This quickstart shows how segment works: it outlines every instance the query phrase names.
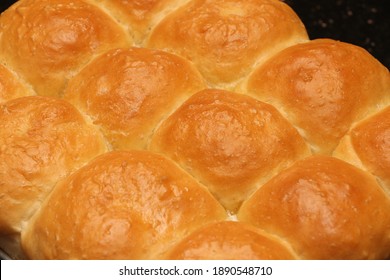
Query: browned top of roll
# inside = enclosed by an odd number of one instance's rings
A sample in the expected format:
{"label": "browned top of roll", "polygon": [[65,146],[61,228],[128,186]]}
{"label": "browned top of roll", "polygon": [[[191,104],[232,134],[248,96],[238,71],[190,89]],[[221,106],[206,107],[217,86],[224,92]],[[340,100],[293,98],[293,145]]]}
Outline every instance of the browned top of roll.
{"label": "browned top of roll", "polygon": [[172,244],[190,233],[200,226],[211,222],[226,219],[226,213],[222,206],[215,200],[205,187],[201,185],[171,161],[160,155],[145,151],[134,151],[130,152],[113,152],[102,155],[74,173],[56,186],[50,196],[22,235],[22,243],[27,255],[31,258],[46,259],[149,259],[154,258]]}
{"label": "browned top of roll", "polygon": [[248,200],[244,203],[238,214],[238,219],[251,223],[269,232],[277,235],[289,242],[299,257],[306,259],[380,259],[388,258],[390,254],[390,201],[373,176],[347,163],[332,157],[314,156],[298,162],[290,168],[279,174],[264,185]]}
{"label": "browned top of roll", "polygon": [[33,87],[39,95],[58,96],[62,91],[66,81],[70,77],[96,54],[105,50],[115,47],[129,46],[130,42],[129,37],[120,25],[100,8],[81,0],[21,0],[5,11],[0,18],[0,59],[5,60],[10,67],[22,75]]}
{"label": "browned top of roll", "polygon": [[64,101],[48,97],[30,96],[12,100],[0,105],[0,214],[0,233],[19,232],[23,224],[27,221],[57,181],[84,164],[89,160],[101,153],[106,151],[106,146],[101,134],[92,126],[85,121],[80,113],[71,105]]}
{"label": "browned top of roll", "polygon": [[205,87],[201,76],[191,63],[180,57],[162,51],[140,48],[122,49],[112,50],[100,56],[93,61],[69,82],[64,98],[68,100],[81,110],[91,117],[94,123],[100,126],[112,145],[114,149],[144,148],[152,132],[159,122],[191,95]]}
{"label": "browned top of roll", "polygon": [[150,149],[164,153],[176,161],[207,186],[225,207],[234,212],[245,198],[255,190],[258,185],[295,161],[310,154],[308,147],[298,133],[280,114],[274,107],[256,100],[250,97],[226,91],[207,89],[196,94],[190,98],[164,122],[159,127],[152,138]]}
{"label": "browned top of roll", "polygon": [[170,250],[165,256],[166,259],[193,260],[288,260],[295,259],[294,253],[283,243],[275,237],[257,228],[241,222],[224,221],[209,224],[199,229],[181,241]]}
{"label": "browned top of roll", "polygon": [[307,41],[306,31],[301,21],[291,8],[281,1],[269,0],[247,0],[243,1],[223,0],[195,0],[176,10],[163,19],[153,30],[151,35],[147,42],[147,46],[166,49],[184,56],[190,59],[195,63],[210,84],[230,88],[235,82],[249,73],[252,67],[258,60],[262,60],[281,49],[298,42]]}
{"label": "browned top of roll", "polygon": [[340,144],[336,149],[334,155],[342,159],[344,159],[358,166],[366,169],[381,179],[381,180],[389,192],[390,190],[390,106],[376,114],[356,124],[346,136],[342,140]]}
{"label": "browned top of roll", "polygon": [[390,103],[390,72],[366,51],[359,47],[349,44],[328,39],[319,39],[296,45],[284,50],[277,54],[262,65],[250,76],[247,86],[247,92],[264,101],[269,102],[281,109],[292,123],[301,129],[303,135],[311,144],[314,152],[330,154],[337,145],[340,139],[349,129],[353,122]]}
{"label": "browned top of roll", "polygon": [[34,91],[14,73],[5,66],[0,63],[0,104],[11,99],[19,97],[26,96],[35,95]]}

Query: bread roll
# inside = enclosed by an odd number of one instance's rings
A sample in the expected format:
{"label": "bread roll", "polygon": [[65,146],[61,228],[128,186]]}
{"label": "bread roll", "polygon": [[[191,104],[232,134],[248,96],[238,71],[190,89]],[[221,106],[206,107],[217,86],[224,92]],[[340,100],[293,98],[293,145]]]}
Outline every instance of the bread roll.
{"label": "bread roll", "polygon": [[[65,101],[47,97],[31,96],[12,100],[0,105],[0,219],[0,236],[17,237],[23,227],[51,190],[57,181],[83,165],[91,159],[107,150],[105,140],[95,127],[85,121],[83,117],[75,108]],[[8,245],[3,243],[4,247]]]}
{"label": "bread roll", "polygon": [[78,0],[20,0],[3,13],[0,18],[0,58],[11,68],[32,85],[34,89],[39,95],[52,96],[57,96],[61,95],[67,80],[95,55],[110,48],[130,46],[131,41],[124,29],[110,16],[100,8],[90,4],[86,1]]}
{"label": "bread roll", "polygon": [[390,257],[390,200],[373,176],[341,160],[331,157],[316,155],[295,163],[292,167],[280,173],[264,185],[260,187],[258,191],[243,204],[238,214],[238,219],[252,224],[289,242],[299,257],[305,259],[385,259]]}
{"label": "bread roll", "polygon": [[70,81],[65,93],[64,98],[91,117],[94,123],[100,127],[114,149],[143,149],[156,126],[188,97],[199,90],[203,89],[205,85],[201,76],[191,63],[175,55],[161,51],[142,48],[131,48],[129,49],[115,49],[99,56]]}
{"label": "bread roll", "polygon": [[48,199],[23,233],[22,238],[23,247],[30,258],[41,259],[154,259],[174,242],[189,234],[197,228],[208,223],[226,219],[226,213],[222,207],[205,188],[182,170],[173,162],[160,155],[145,151],[128,151],[107,153],[97,158],[58,184]]}
{"label": "bread roll", "polygon": [[199,229],[185,238],[176,245],[173,246],[169,253],[165,255],[165,259],[188,260],[290,260],[296,258],[289,247],[277,238],[267,233],[247,224],[240,222],[224,221],[209,224]]}
{"label": "bread roll", "polygon": [[279,0],[244,0],[240,1],[226,0],[193,0],[186,5],[169,14],[153,29],[146,46],[154,48],[161,48],[181,55],[193,61],[210,85],[227,89],[231,89],[239,79],[247,75],[255,64],[288,46],[308,40],[306,30],[299,18],[289,6]]}
{"label": "bread roll", "polygon": [[298,128],[311,145],[313,152],[330,155],[354,121],[358,120],[390,104],[390,78],[389,71],[366,51],[359,47],[349,44],[328,39],[319,39],[296,45],[282,51],[257,68],[250,77],[243,91],[273,105],[282,111],[287,119]]}
{"label": "bread roll", "polygon": [[23,81],[14,73],[6,67],[0,63],[0,104],[14,98],[25,96],[35,95],[35,92]]}
{"label": "bread roll", "polygon": [[258,101],[250,97],[226,91],[209,89],[199,92],[190,98],[164,122],[160,126],[154,134],[149,148],[167,155],[177,162],[207,186],[222,204],[230,211],[235,212],[243,201],[262,183],[297,160],[310,154],[308,147],[298,133],[280,114],[276,109],[269,105]]}
{"label": "bread roll", "polygon": [[390,105],[383,110],[376,114],[355,124],[353,128],[348,133],[341,141],[339,145],[334,152],[334,156],[347,161],[370,172],[379,178],[383,186],[390,192]]}

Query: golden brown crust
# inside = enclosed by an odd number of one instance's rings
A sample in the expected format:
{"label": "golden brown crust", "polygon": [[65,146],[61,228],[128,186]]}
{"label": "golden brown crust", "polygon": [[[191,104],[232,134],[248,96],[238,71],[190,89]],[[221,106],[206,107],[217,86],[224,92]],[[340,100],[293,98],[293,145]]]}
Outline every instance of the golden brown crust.
{"label": "golden brown crust", "polygon": [[259,184],[293,163],[294,161],[310,154],[308,147],[298,133],[280,114],[276,109],[269,105],[258,101],[250,97],[226,91],[209,89],[199,92],[190,98],[164,122],[159,127],[152,138],[150,149],[164,153],[176,161],[207,186],[223,205],[231,211],[236,211],[242,201],[248,197],[256,188]]}
{"label": "golden brown crust", "polygon": [[241,222],[224,221],[209,224],[199,229],[172,247],[172,248],[165,256],[166,259],[177,260],[289,260],[296,259],[293,252],[281,241],[275,237],[250,225]]}
{"label": "golden brown crust", "polygon": [[170,160],[160,155],[145,151],[134,151],[130,152],[113,152],[102,155],[57,185],[49,198],[22,235],[22,242],[27,254],[30,258],[49,259],[148,259],[155,258],[158,253],[165,250],[174,242],[189,234],[199,226],[226,218],[226,213],[223,208],[212,196],[204,186],[200,185]]}
{"label": "golden brown crust", "polygon": [[349,129],[353,122],[390,103],[390,75],[387,69],[376,60],[366,51],[356,46],[328,39],[320,39],[293,46],[280,52],[258,68],[250,77],[246,87],[246,92],[281,109],[292,123],[302,130],[302,134],[312,146],[313,151],[317,153],[330,154],[337,145],[341,138]]}
{"label": "golden brown crust", "polygon": [[84,164],[92,158],[106,151],[106,146],[101,134],[92,126],[86,122],[78,111],[67,102],[48,97],[30,96],[12,100],[0,105],[0,231],[1,235],[6,234],[18,233],[50,191],[56,182]]}
{"label": "golden brown crust", "polygon": [[188,97],[199,90],[203,89],[205,85],[200,74],[189,62],[175,55],[160,51],[141,48],[122,49],[112,50],[100,56],[92,62],[70,81],[64,96],[69,101],[92,118],[93,122],[101,127],[103,132],[115,149],[145,148],[147,142],[152,132],[158,124],[163,119],[184,101]]}
{"label": "golden brown crust", "polygon": [[348,161],[355,165],[366,169],[373,174],[381,179],[381,181],[388,191],[390,191],[390,105],[383,110],[376,114],[356,124],[346,136],[344,137],[335,151],[334,156]]}
{"label": "golden brown crust", "polygon": [[99,8],[89,4],[85,1],[79,0],[21,0],[4,12],[0,18],[0,47],[1,59],[5,60],[7,64],[31,84],[39,95],[52,96],[60,95],[67,80],[96,54],[114,47],[123,47],[131,45],[130,38],[119,24]]}
{"label": "golden brown crust", "polygon": [[279,174],[264,185],[249,199],[242,206],[238,214],[238,219],[255,225],[288,241],[299,257],[306,259],[380,259],[388,258],[390,253],[390,201],[372,175],[333,157],[314,156],[298,162],[288,169]]}
{"label": "golden brown crust", "polygon": [[13,258],[67,259],[390,259],[390,72],[366,51],[353,45],[328,39],[309,40],[304,26],[295,12],[280,0],[19,0],[0,16],[0,247]]}
{"label": "golden brown crust", "polygon": [[211,85],[230,89],[238,80],[248,74],[252,67],[257,61],[262,60],[281,49],[296,43],[308,40],[305,28],[296,14],[286,5],[282,1],[266,0],[247,0],[243,1],[225,0],[195,0],[180,8],[167,16],[154,28],[146,45],[149,47],[165,49],[184,56],[193,61],[200,71]]}
{"label": "golden brown crust", "polygon": [[0,103],[19,97],[26,96],[35,95],[35,92],[24,82],[19,78],[10,70],[4,65],[0,64]]}

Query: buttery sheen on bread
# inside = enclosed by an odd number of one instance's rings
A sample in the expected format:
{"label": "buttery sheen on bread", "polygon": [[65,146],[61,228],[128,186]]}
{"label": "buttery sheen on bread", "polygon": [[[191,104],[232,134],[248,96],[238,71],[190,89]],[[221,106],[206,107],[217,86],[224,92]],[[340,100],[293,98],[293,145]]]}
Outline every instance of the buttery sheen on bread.
{"label": "buttery sheen on bread", "polygon": [[314,153],[331,154],[340,140],[347,132],[353,123],[381,109],[390,104],[390,76],[388,70],[365,50],[359,47],[349,44],[328,39],[319,39],[292,46],[280,52],[253,71],[249,78],[243,91],[265,102],[269,102],[281,110],[289,121],[298,128],[310,144]]}
{"label": "buttery sheen on bread", "polygon": [[205,184],[224,206],[230,211],[235,213],[243,201],[263,183],[298,159],[310,155],[310,150],[300,135],[282,115],[272,106],[247,96],[227,91],[206,89],[192,96],[165,121],[161,125],[156,131],[151,140],[150,149],[167,155],[183,166],[186,170]]}
{"label": "buttery sheen on bread", "polygon": [[19,0],[0,16],[0,249],[15,259],[269,259],[390,259],[390,75],[388,69],[360,47],[326,38],[310,40],[298,15],[284,2],[276,0]]}
{"label": "buttery sheen on bread", "polygon": [[316,155],[297,162],[290,168],[280,173],[260,188],[252,197],[245,201],[238,214],[238,219],[252,224],[266,231],[276,235],[288,241],[298,256],[304,259],[385,259],[390,257],[390,200],[373,176],[341,160],[331,157]]}
{"label": "buttery sheen on bread", "polygon": [[24,232],[22,238],[23,247],[30,258],[47,259],[153,259],[169,248],[170,244],[189,234],[200,226],[210,222],[226,219],[226,212],[205,187],[196,182],[193,178],[180,169],[175,163],[160,155],[145,151],[133,151],[131,152],[113,152],[102,155],[64,180],[60,182]]}
{"label": "buttery sheen on bread", "polygon": [[291,8],[281,1],[269,0],[247,0],[243,1],[229,0],[193,0],[169,14],[153,29],[146,43],[148,47],[165,49],[183,56],[193,61],[209,83],[213,86],[230,89],[242,78],[247,75],[255,64],[269,57],[276,52],[288,46],[308,40],[305,28],[299,18]]}
{"label": "buttery sheen on bread", "polygon": [[103,54],[91,62],[77,75],[69,81],[64,97],[92,119],[93,123],[100,127],[114,149],[144,149],[153,131],[160,122],[190,96],[196,92],[206,87],[202,77],[194,66],[188,61],[175,55],[162,51],[143,48],[130,48],[126,49],[114,49]]}
{"label": "buttery sheen on bread", "polygon": [[0,105],[0,231],[1,236],[7,235],[17,237],[34,212],[38,209],[45,198],[58,180],[68,175],[96,156],[107,151],[105,141],[97,128],[88,123],[76,108],[67,102],[53,98],[38,96],[31,96],[14,99]]}
{"label": "buttery sheen on bread", "polygon": [[23,0],[17,2],[1,15],[0,26],[0,59],[29,82],[39,95],[52,96],[57,96],[61,95],[67,81],[71,77],[95,55],[106,50],[116,47],[125,47],[131,45],[131,40],[126,31],[109,15],[100,8],[89,3],[91,1],[71,0]]}

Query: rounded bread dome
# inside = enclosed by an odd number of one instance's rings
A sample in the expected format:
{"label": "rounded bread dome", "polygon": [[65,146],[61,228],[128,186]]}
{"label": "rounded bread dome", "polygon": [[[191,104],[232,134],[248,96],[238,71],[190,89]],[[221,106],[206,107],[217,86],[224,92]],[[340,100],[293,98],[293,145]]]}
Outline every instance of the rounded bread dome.
{"label": "rounded bread dome", "polygon": [[296,162],[293,166],[283,171],[258,189],[248,200],[244,202],[238,213],[238,220],[250,223],[270,233],[278,236],[288,242],[299,257],[303,259],[387,259],[390,255],[390,199],[378,184],[373,176],[345,162],[333,157],[316,155]]}
{"label": "rounded bread dome", "polygon": [[99,131],[85,120],[83,116],[70,104],[62,100],[47,97],[35,96],[14,99],[0,105],[0,231],[0,235],[18,236],[24,226],[32,215],[38,208],[58,180],[66,176],[77,169],[96,156],[107,151],[105,141]]}
{"label": "rounded bread dome", "polygon": [[207,190],[173,162],[163,156],[146,151],[123,151],[107,153],[98,157],[59,183],[23,233],[22,238],[23,247],[30,258],[47,259],[155,259],[175,242],[193,231],[200,226],[212,222],[226,219],[226,212]]}
{"label": "rounded bread dome", "polygon": [[114,149],[136,149],[145,148],[147,142],[156,126],[186,99],[194,93],[206,87],[205,83],[196,68],[189,62],[181,57],[158,50],[154,50],[143,48],[130,48],[126,49],[115,49],[102,54],[90,63],[77,75],[71,79],[64,95],[64,99],[68,100],[83,112],[91,117],[92,121],[100,127]]}
{"label": "rounded bread dome", "polygon": [[319,39],[295,45],[281,51],[254,70],[243,87],[242,91],[261,100],[272,104],[279,109],[292,124],[299,129],[301,133],[311,146],[313,152],[330,155],[340,140],[348,131],[352,123],[390,104],[390,75],[388,70],[378,61],[362,48],[350,44],[329,39]]}
{"label": "rounded bread dome", "polygon": [[148,149],[162,153],[170,157],[209,188],[222,204],[231,212],[236,212],[240,205],[259,185],[296,161],[310,154],[310,150],[299,134],[281,114],[272,106],[247,96],[227,91],[214,89],[207,89],[197,93],[191,97],[156,129]]}
{"label": "rounded bread dome", "polygon": [[168,15],[154,28],[145,44],[147,47],[164,49],[183,56],[193,61],[210,85],[227,89],[232,89],[239,80],[250,73],[255,64],[269,57],[278,51],[290,45],[309,40],[304,26],[293,10],[283,2],[276,0],[244,0],[240,1],[230,0],[193,0]]}
{"label": "rounded bread dome", "polygon": [[32,85],[37,94],[47,96],[60,96],[68,79],[72,76],[96,54],[114,47],[125,47],[131,45],[131,40],[123,28],[110,16],[100,8],[89,3],[89,1],[75,0],[19,0],[2,14],[0,18],[0,59],[7,65]]}
{"label": "rounded bread dome", "polygon": [[227,221],[222,221],[208,224],[194,232],[173,246],[171,250],[164,256],[166,259],[185,260],[277,260],[289,260],[296,259],[295,255],[287,245],[277,238],[253,226],[241,222]]}

